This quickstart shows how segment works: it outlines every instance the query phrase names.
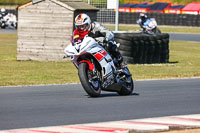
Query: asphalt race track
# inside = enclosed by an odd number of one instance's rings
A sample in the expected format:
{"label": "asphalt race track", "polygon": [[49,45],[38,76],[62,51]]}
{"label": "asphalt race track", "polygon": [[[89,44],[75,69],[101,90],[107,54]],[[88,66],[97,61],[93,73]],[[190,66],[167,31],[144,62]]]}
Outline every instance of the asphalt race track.
{"label": "asphalt race track", "polygon": [[126,120],[140,118],[145,118],[154,117],[175,115],[196,114],[200,112],[200,78],[192,79],[185,79],[163,80],[135,81],[135,90],[132,96],[120,96],[112,92],[103,92],[99,98],[89,98],[83,90],[80,84],[59,85],[37,86],[11,87],[0,87],[0,130],[35,127],[48,126],[75,124],[110,121],[117,120]]}
{"label": "asphalt race track", "polygon": [[18,31],[14,29],[10,29],[6,28],[8,29],[0,29],[0,34],[16,34],[17,32]]}
{"label": "asphalt race track", "polygon": [[[98,98],[91,98],[86,95],[80,84],[57,85],[39,86],[9,87],[0,87],[0,130],[37,127],[76,124],[122,120],[136,119],[140,118],[159,117],[163,116],[180,115],[195,114],[200,113],[200,78],[195,78],[193,79],[159,80],[139,81],[135,81],[135,90],[132,96],[120,96],[112,92],[102,92],[102,95]],[[170,33],[170,40],[196,41],[200,41],[200,34],[192,34]],[[0,29],[0,34],[16,34],[18,31],[11,29]]]}
{"label": "asphalt race track", "polygon": [[190,33],[192,34],[180,33],[170,33],[170,40],[174,40],[189,41],[200,41],[200,34],[194,34]]}

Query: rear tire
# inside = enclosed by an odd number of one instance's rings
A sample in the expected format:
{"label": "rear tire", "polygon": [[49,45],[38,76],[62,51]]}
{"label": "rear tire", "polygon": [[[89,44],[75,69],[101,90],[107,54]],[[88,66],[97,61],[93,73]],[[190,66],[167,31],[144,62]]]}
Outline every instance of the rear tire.
{"label": "rear tire", "polygon": [[87,63],[81,63],[80,65],[79,63],[78,72],[79,78],[82,85],[84,89],[87,93],[89,96],[94,97],[98,97],[100,95],[101,91],[100,82],[99,80],[95,80],[95,81],[92,79],[90,79],[90,75],[91,71],[90,72],[89,67]]}
{"label": "rear tire", "polygon": [[160,35],[161,33],[160,29],[156,28],[154,33],[157,35]]}
{"label": "rear tire", "polygon": [[[126,76],[125,82],[121,89],[118,93],[118,94],[122,96],[131,95],[134,89],[134,83],[131,76],[127,77]],[[128,71],[128,68],[127,69]]]}

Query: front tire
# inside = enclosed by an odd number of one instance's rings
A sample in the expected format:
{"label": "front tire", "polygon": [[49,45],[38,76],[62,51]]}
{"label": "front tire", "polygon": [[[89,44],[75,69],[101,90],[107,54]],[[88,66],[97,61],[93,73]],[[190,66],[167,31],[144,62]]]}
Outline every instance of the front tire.
{"label": "front tire", "polygon": [[[94,76],[92,73],[91,75],[92,71],[88,69],[90,68],[89,67],[87,63],[81,63],[80,65],[79,63],[78,72],[79,78],[82,85],[84,89],[87,93],[89,96],[94,97],[98,97],[100,95],[101,91],[100,82],[99,78],[95,79],[93,79],[93,75]],[[96,71],[95,76],[100,77],[99,73],[97,72],[99,71]]]}
{"label": "front tire", "polygon": [[5,24],[1,24],[1,28],[4,29],[6,28],[6,25]]}

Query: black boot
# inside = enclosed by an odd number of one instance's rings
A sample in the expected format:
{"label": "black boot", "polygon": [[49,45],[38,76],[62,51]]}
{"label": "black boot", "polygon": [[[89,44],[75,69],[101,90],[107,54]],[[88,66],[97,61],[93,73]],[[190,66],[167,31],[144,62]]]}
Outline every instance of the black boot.
{"label": "black boot", "polygon": [[115,59],[116,59],[118,63],[118,67],[121,68],[121,64],[123,63],[123,58],[119,51],[115,52],[114,51],[113,55]]}
{"label": "black boot", "polygon": [[117,59],[117,64],[115,63],[116,66],[120,68],[123,61],[123,58],[119,51],[118,47],[116,46],[118,45],[116,45],[111,41],[107,43],[107,48],[112,57]]}

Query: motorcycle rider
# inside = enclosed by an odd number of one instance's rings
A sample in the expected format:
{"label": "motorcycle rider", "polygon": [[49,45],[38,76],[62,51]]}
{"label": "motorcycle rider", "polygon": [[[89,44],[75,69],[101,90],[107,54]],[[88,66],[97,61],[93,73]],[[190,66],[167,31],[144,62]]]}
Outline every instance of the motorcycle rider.
{"label": "motorcycle rider", "polygon": [[75,19],[75,28],[76,28],[73,33],[72,39],[75,40],[77,39],[78,40],[81,42],[82,39],[87,35],[93,38],[102,37],[104,37],[104,39],[102,43],[107,45],[103,46],[111,55],[112,56],[118,60],[118,65],[119,63],[120,67],[123,61],[123,58],[120,53],[118,49],[116,44],[114,42],[114,36],[113,32],[110,31],[105,28],[104,26],[97,22],[91,22],[91,20],[89,16],[87,14],[81,13],[82,14],[78,14]]}
{"label": "motorcycle rider", "polygon": [[5,28],[6,26],[5,22],[6,24],[6,20],[3,18],[8,14],[5,8],[1,8],[0,17],[0,26],[1,28]]}
{"label": "motorcycle rider", "polygon": [[8,14],[5,8],[1,8],[0,18],[2,18]]}
{"label": "motorcycle rider", "polygon": [[137,22],[140,26],[142,30],[143,31],[144,31],[144,27],[143,27],[145,22],[146,22],[148,18],[146,14],[142,13],[141,12],[139,16],[140,18],[141,19],[137,20]]}

